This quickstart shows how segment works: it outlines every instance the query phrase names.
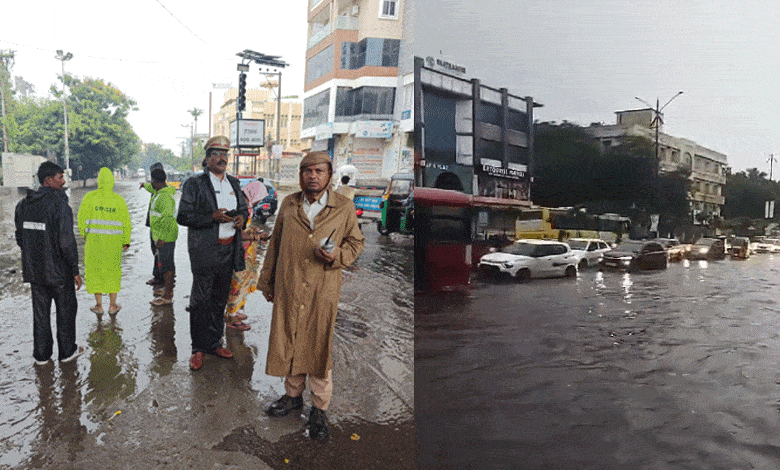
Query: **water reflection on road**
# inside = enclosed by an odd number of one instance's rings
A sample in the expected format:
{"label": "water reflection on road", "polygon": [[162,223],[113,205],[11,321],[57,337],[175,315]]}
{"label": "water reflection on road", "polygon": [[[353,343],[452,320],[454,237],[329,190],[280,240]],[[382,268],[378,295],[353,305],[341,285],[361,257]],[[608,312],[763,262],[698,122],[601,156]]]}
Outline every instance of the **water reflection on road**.
{"label": "water reflection on road", "polygon": [[674,264],[666,271],[631,274],[586,270],[575,279],[535,280],[527,284],[477,279],[468,297],[417,296],[416,301],[415,342],[416,419],[422,468],[780,468],[779,414],[780,382],[780,258],[762,254],[745,261],[698,261]]}

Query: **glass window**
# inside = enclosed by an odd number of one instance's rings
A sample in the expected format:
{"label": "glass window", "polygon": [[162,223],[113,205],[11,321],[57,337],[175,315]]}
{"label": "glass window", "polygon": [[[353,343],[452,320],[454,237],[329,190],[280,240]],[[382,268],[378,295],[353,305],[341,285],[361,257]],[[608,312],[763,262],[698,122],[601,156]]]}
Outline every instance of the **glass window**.
{"label": "glass window", "polygon": [[309,83],[319,78],[332,71],[333,67],[334,50],[333,45],[330,45],[307,61],[306,82]]}
{"label": "glass window", "polygon": [[384,39],[383,44],[382,56],[382,60],[381,65],[388,67],[398,67],[399,54],[400,48],[400,40],[396,39]]}
{"label": "glass window", "polygon": [[400,40],[396,39],[370,38],[366,38],[358,42],[343,42],[341,49],[340,68],[354,70],[367,66],[374,66],[397,67],[400,48]]}
{"label": "glass window", "polygon": [[388,19],[396,19],[398,16],[398,0],[380,0],[380,13],[378,17]]}
{"label": "glass window", "polygon": [[493,124],[499,126],[503,126],[502,111],[501,106],[488,102],[482,101],[478,109],[477,121]]}
{"label": "glass window", "polygon": [[508,117],[507,128],[524,132],[528,132],[528,119],[526,113],[511,109],[509,109],[508,113]]}
{"label": "glass window", "polygon": [[328,112],[330,97],[330,90],[325,90],[304,100],[304,111],[303,128],[308,128],[323,124],[328,122]]}

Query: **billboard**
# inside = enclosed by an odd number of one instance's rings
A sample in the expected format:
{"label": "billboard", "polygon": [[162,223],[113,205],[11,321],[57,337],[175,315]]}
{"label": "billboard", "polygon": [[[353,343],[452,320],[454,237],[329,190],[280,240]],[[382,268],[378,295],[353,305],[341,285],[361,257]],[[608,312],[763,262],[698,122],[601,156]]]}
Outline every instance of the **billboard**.
{"label": "billboard", "polygon": [[232,146],[236,148],[247,147],[265,147],[265,120],[261,119],[242,119],[230,122],[230,138]]}

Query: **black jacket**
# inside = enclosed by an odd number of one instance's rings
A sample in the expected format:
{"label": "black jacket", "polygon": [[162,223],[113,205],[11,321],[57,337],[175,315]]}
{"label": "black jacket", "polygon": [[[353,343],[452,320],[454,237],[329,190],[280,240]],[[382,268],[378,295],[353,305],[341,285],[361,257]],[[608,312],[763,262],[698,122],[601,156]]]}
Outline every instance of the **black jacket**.
{"label": "black jacket", "polygon": [[[219,223],[213,220],[212,215],[214,211],[218,210],[217,202],[213,187],[210,181],[210,173],[206,171],[202,174],[188,179],[182,187],[177,218],[178,224],[188,227],[188,249],[192,271],[208,270],[218,265],[217,249],[219,235]],[[243,243],[241,237],[241,230],[236,229],[233,242],[234,255],[233,266],[233,271],[241,271],[245,270]],[[238,199],[237,204],[237,212],[244,217],[245,223],[248,217],[248,208],[238,179],[230,175],[226,175],[231,186]]]}
{"label": "black jacket", "polygon": [[78,265],[78,253],[74,233],[73,214],[64,191],[44,186],[36,191],[28,190],[26,197],[17,204],[15,212],[16,241],[22,251],[23,281],[48,286],[58,286],[74,282],[74,277],[79,274]]}

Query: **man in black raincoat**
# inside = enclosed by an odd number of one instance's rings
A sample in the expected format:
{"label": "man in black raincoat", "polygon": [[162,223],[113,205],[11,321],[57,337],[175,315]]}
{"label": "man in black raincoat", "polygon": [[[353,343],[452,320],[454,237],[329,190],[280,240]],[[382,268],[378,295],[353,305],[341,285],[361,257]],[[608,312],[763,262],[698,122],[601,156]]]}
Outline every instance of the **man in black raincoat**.
{"label": "man in black raincoat", "polygon": [[53,340],[51,328],[51,301],[55,302],[58,351],[58,357],[61,362],[69,362],[84,352],[85,347],[79,347],[75,344],[77,303],[75,291],[81,287],[82,281],[78,268],[78,252],[74,234],[73,215],[63,188],[65,182],[63,169],[55,163],[47,161],[41,164],[38,170],[38,177],[41,187],[36,191],[28,190],[26,197],[17,204],[15,211],[15,233],[16,241],[22,252],[23,281],[31,284],[33,311],[33,355],[37,366],[50,362],[53,351]]}
{"label": "man in black raincoat", "polygon": [[177,219],[178,224],[188,226],[188,245],[193,281],[190,299],[190,328],[193,353],[190,360],[190,369],[195,370],[201,369],[204,354],[211,354],[227,359],[232,358],[232,353],[221,345],[224,328],[224,313],[228,298],[233,272],[245,270],[241,233],[248,217],[248,208],[238,179],[226,174],[229,139],[223,136],[215,136],[207,141],[204,147],[206,151],[205,170],[203,174],[188,179],[183,186]]}

